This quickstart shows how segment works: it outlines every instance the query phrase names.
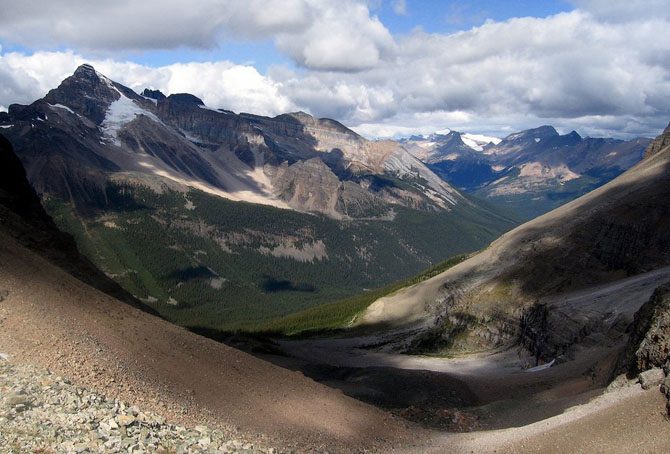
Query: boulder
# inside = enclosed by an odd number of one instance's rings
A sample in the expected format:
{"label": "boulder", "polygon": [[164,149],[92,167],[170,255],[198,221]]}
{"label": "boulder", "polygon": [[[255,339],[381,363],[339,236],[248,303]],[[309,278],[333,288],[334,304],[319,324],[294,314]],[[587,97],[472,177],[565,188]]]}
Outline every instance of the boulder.
{"label": "boulder", "polygon": [[641,385],[643,389],[647,390],[655,386],[659,385],[664,381],[666,377],[664,371],[660,368],[653,368],[639,374],[638,378]]}

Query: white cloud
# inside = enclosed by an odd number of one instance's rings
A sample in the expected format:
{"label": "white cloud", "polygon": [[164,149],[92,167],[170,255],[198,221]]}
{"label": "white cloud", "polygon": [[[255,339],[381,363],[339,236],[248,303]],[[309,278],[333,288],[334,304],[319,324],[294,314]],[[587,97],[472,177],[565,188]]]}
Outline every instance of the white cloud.
{"label": "white cloud", "polygon": [[374,66],[393,48],[393,37],[376,17],[371,16],[367,4],[354,0],[202,0],[195,2],[186,2],[179,0],[100,0],[93,2],[86,0],[53,0],[46,2],[35,0],[3,1],[0,19],[0,37],[12,42],[34,47],[63,46],[91,53],[155,49],[175,49],[180,47],[213,48],[229,39],[274,39],[279,49],[285,52],[299,64],[309,68],[353,71]]}
{"label": "white cloud", "polygon": [[478,132],[503,134],[502,125],[515,125],[519,128],[554,122],[559,127],[573,125],[585,134],[600,133],[609,135],[656,134],[670,119],[670,23],[660,19],[649,19],[643,22],[604,23],[587,12],[575,11],[546,18],[523,18],[500,22],[488,22],[469,31],[448,35],[417,32],[398,38],[394,60],[381,62],[369,70],[354,74],[325,73],[289,76],[285,73],[273,76],[283,82],[284,93],[300,105],[306,106],[312,111],[333,116],[373,135],[380,135],[379,131],[401,131],[411,128],[456,126],[452,123],[438,124],[443,112],[452,113],[466,112],[469,120],[460,122],[461,127]]}
{"label": "white cloud", "polygon": [[[370,11],[372,3],[352,0],[290,0],[290,11],[283,11],[279,0],[252,0],[246,3],[233,2],[238,9],[226,10],[223,28],[212,28],[211,37],[219,33],[274,37],[278,47],[305,68],[273,67],[264,75],[250,65],[237,65],[231,62],[187,63],[154,68],[110,59],[94,59],[93,64],[111,77],[137,90],[148,86],[170,92],[192,92],[214,107],[265,114],[301,109],[319,116],[329,116],[372,136],[450,128],[501,136],[514,130],[550,123],[563,130],[577,129],[582,135],[654,135],[670,121],[670,19],[666,13],[649,14],[626,9],[626,2],[607,2],[596,0],[576,0],[582,9],[545,18],[521,18],[489,23],[451,35],[418,31],[394,37]],[[80,52],[40,52],[32,56],[5,54],[0,57],[0,104],[31,102],[54,86],[84,60]],[[176,2],[168,1],[154,19],[179,10]],[[39,16],[35,23],[46,27],[45,36],[57,32]],[[22,5],[33,5],[31,1],[13,3],[12,14]],[[203,15],[197,7],[184,22]],[[651,0],[652,10],[662,2]],[[103,2],[108,11],[112,2]]]}

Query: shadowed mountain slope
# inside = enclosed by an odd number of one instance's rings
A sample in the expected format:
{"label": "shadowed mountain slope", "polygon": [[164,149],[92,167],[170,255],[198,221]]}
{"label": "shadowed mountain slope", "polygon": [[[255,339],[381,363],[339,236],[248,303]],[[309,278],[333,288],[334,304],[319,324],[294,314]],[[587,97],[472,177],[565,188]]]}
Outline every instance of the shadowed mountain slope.
{"label": "shadowed mountain slope", "polygon": [[14,153],[11,145],[4,136],[0,135],[0,230],[56,265],[66,270],[79,279],[108,294],[143,310],[156,313],[124,290],[115,282],[103,274],[89,261],[78,252],[74,239],[69,235],[58,230],[52,219],[43,208],[37,195],[28,182],[24,168]]}

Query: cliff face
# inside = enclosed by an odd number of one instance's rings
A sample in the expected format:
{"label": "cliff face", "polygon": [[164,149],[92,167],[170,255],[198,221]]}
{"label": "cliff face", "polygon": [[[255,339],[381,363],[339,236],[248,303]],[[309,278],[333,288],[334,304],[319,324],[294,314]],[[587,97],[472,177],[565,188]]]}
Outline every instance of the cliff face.
{"label": "cliff face", "polygon": [[656,154],[666,147],[670,146],[670,123],[661,135],[659,136],[650,144],[645,153],[645,158],[648,158]]}
{"label": "cliff face", "polygon": [[153,312],[101,272],[79,253],[74,240],[71,236],[58,230],[52,219],[45,211],[39,199],[27,180],[25,169],[13,151],[12,145],[4,136],[0,135],[0,232],[15,238],[23,245],[31,249],[84,282],[118,299],[149,312]]}
{"label": "cliff face", "polygon": [[630,338],[625,352],[619,366],[633,375],[655,368],[664,368],[670,371],[670,284],[657,288],[650,300],[642,306],[635,315],[633,323],[630,328]]}

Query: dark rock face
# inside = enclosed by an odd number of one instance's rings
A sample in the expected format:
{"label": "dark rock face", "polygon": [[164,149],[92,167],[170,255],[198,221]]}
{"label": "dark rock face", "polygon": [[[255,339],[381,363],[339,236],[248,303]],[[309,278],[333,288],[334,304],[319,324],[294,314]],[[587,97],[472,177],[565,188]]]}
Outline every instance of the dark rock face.
{"label": "dark rock face", "polygon": [[658,368],[670,368],[670,284],[657,288],[651,299],[641,307],[635,315],[633,323],[630,328],[630,338],[625,352],[620,362],[620,368],[634,376],[649,369]]}
{"label": "dark rock face", "polygon": [[25,171],[21,163],[14,153],[10,143],[4,136],[0,135],[0,205],[15,213],[27,222],[33,224],[38,227],[48,229],[55,229],[55,226],[50,218],[43,209],[39,199],[30,185],[27,179]]}
{"label": "dark rock face", "polygon": [[181,93],[177,94],[172,94],[167,98],[174,103],[181,105],[188,106],[194,106],[196,107],[204,105],[204,102],[199,98],[191,94],[185,93]]}
{"label": "dark rock face", "polygon": [[645,153],[645,158],[651,157],[656,154],[664,148],[670,146],[670,123],[662,134],[658,137],[650,144]]}
{"label": "dark rock face", "polygon": [[[104,119],[107,109],[111,103],[120,97],[119,93],[89,65],[84,64],[79,67],[72,76],[64,80],[58,88],[50,91],[43,100],[50,104],[66,105],[79,114],[91,120],[96,124],[101,124]],[[12,106],[10,106],[10,115],[13,115]]]}
{"label": "dark rock face", "polygon": [[28,182],[24,168],[14,153],[11,144],[4,136],[0,135],[0,230],[16,239],[22,244],[73,275],[84,282],[114,297],[150,313],[156,313],[141,303],[93,266],[88,260],[79,254],[73,238],[69,235],[58,230],[52,219],[44,210],[37,195]]}
{"label": "dark rock face", "polygon": [[146,88],[142,91],[142,96],[153,99],[158,100],[162,100],[166,98],[166,96],[159,90],[153,90]]}

